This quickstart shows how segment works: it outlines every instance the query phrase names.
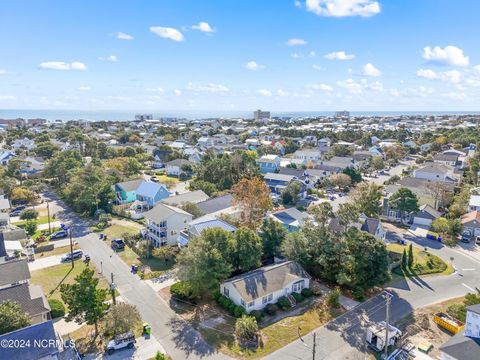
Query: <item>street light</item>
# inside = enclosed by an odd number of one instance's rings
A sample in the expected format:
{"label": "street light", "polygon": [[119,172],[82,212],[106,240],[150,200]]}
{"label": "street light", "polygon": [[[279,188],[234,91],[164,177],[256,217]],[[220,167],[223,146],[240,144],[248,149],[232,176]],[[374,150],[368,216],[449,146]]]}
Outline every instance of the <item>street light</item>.
{"label": "street light", "polygon": [[297,333],[298,337],[304,346],[312,351],[312,359],[315,360],[316,356],[316,334],[314,331],[313,336],[313,347],[309,347],[305,342],[300,333],[301,329],[299,326],[297,329]]}
{"label": "street light", "polygon": [[72,234],[71,229],[68,228],[65,224],[61,224],[61,229],[69,233],[70,242],[71,258],[72,270],[74,267],[73,248]]}

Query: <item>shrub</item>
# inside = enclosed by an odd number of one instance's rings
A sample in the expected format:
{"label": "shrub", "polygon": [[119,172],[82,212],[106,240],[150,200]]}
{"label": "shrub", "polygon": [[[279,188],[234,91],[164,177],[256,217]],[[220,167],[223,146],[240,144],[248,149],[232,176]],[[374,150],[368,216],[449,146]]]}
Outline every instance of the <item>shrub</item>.
{"label": "shrub", "polygon": [[278,306],[274,304],[268,304],[265,308],[265,312],[269,315],[274,315],[278,310]]}
{"label": "shrub", "polygon": [[250,341],[255,340],[258,332],[258,325],[256,319],[252,316],[243,316],[237,320],[235,326],[235,334],[237,338],[243,341]]}
{"label": "shrub", "polygon": [[246,315],[246,310],[241,306],[234,306],[233,313],[234,316],[238,318],[242,317],[240,316]]}
{"label": "shrub", "polygon": [[258,310],[254,310],[252,311],[251,311],[249,315],[253,316],[258,321],[260,321],[262,319],[263,315],[264,314],[260,311]]}
{"label": "shrub", "polygon": [[165,360],[167,359],[164,354],[160,353],[162,352],[157,351],[156,356],[155,354],[154,360]]}
{"label": "shrub", "polygon": [[63,303],[59,300],[55,299],[49,299],[48,302],[51,309],[51,317],[54,318],[63,317],[65,314],[65,307]]}
{"label": "shrub", "polygon": [[311,290],[313,294],[313,295],[317,296],[321,296],[322,294],[322,292],[320,286],[316,285],[314,285]]}
{"label": "shrub", "polygon": [[329,293],[327,300],[327,304],[331,307],[335,308],[339,308],[340,306],[339,297],[340,299],[340,289],[337,287]]}
{"label": "shrub", "polygon": [[174,284],[170,287],[170,293],[175,297],[181,300],[194,300],[197,296],[197,294],[190,283],[186,281],[181,281]]}
{"label": "shrub", "polygon": [[303,295],[299,293],[294,292],[293,291],[292,296],[298,304],[299,303],[301,302],[304,301],[304,297]]}
{"label": "shrub", "polygon": [[288,299],[284,296],[283,296],[279,298],[277,302],[278,307],[284,310],[288,309],[290,307],[290,303]]}
{"label": "shrub", "polygon": [[311,297],[313,294],[312,290],[308,288],[304,288],[303,290],[302,288],[301,294],[306,298]]}
{"label": "shrub", "polygon": [[218,304],[220,297],[221,299],[222,293],[221,295],[220,291],[216,291],[213,293],[213,297]]}

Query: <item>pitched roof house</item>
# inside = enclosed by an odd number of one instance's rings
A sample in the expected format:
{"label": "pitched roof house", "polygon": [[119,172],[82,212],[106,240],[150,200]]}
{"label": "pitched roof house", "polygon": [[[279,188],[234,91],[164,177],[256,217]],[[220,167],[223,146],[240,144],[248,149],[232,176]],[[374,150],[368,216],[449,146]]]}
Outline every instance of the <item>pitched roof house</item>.
{"label": "pitched roof house", "polygon": [[159,202],[156,206],[144,214],[146,221],[146,231],[145,235],[152,243],[156,247],[167,245],[176,245],[178,236],[182,230],[188,229],[188,225],[192,220],[194,216],[181,209],[168,205]]}

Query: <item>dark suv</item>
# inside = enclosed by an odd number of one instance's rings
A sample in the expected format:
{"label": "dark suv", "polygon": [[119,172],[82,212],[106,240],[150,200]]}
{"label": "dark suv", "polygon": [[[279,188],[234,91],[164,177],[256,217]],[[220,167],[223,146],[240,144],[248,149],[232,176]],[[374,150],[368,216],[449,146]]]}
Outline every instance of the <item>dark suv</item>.
{"label": "dark suv", "polygon": [[116,251],[120,251],[124,249],[125,248],[125,244],[122,239],[115,239],[111,241],[111,247]]}

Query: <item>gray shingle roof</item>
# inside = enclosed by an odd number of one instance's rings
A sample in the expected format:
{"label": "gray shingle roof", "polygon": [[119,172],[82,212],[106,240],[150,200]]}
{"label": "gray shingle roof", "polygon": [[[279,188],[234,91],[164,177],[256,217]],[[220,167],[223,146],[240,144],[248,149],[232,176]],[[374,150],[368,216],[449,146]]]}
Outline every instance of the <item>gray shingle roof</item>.
{"label": "gray shingle roof", "polygon": [[201,190],[197,190],[195,191],[189,192],[169,197],[161,201],[164,203],[170,205],[181,205],[185,203],[193,203],[195,204],[209,199],[209,196],[206,194]]}
{"label": "gray shingle roof", "polygon": [[36,285],[31,285],[27,283],[24,283],[6,288],[0,290],[0,303],[10,300],[19,304],[23,311],[32,317],[42,314],[50,310],[40,287]]}
{"label": "gray shingle roof", "polygon": [[135,179],[137,180],[132,180],[124,182],[118,183],[116,185],[120,187],[126,192],[136,191],[137,189],[144,180],[142,179]]}
{"label": "gray shingle roof", "polygon": [[198,203],[197,202],[197,206],[201,209],[203,213],[208,214],[212,213],[228,208],[232,206],[233,197],[230,193],[226,195],[214,198]]}
{"label": "gray shingle roof", "polygon": [[27,262],[26,260],[14,260],[10,261],[0,263],[0,286],[12,284],[21,281],[30,279],[30,273]]}
{"label": "gray shingle roof", "polygon": [[458,333],[451,338],[438,349],[443,352],[456,359],[467,360],[478,360],[480,352],[480,339],[476,339],[468,337],[464,335],[464,331]]}
{"label": "gray shingle roof", "polygon": [[380,223],[380,221],[379,219],[371,218],[367,218],[361,228],[361,230],[369,233],[373,235],[375,235],[375,234]]}
{"label": "gray shingle roof", "polygon": [[225,283],[231,283],[238,292],[244,301],[248,302],[282,289],[293,281],[308,278],[311,276],[297,263],[293,261],[289,261],[283,263],[266,266],[246,273],[227,280]]}
{"label": "gray shingle roof", "polygon": [[188,213],[181,209],[171,206],[160,203],[157,204],[157,205],[147,212],[144,214],[145,218],[149,219],[155,222],[166,220],[169,217],[175,214],[180,214],[192,216],[192,215]]}

